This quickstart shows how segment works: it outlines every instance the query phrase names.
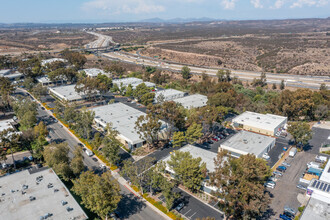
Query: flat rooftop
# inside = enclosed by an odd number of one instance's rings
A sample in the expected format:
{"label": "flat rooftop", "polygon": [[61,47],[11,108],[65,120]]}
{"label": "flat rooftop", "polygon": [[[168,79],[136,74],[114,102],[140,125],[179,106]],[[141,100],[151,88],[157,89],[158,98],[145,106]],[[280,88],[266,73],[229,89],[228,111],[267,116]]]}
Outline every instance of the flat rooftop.
{"label": "flat rooftop", "polygon": [[270,137],[263,135],[257,134],[252,132],[244,131],[239,131],[238,133],[228,139],[228,140],[221,144],[221,147],[225,147],[229,148],[234,149],[240,152],[245,152],[246,154],[250,153],[255,155],[257,156],[264,151],[265,148],[275,141],[275,138]]}
{"label": "flat rooftop", "polygon": [[157,85],[155,83],[149,82],[140,82],[142,83],[138,83],[132,84],[133,89],[134,89],[139,85],[143,83],[148,87],[154,87]]}
{"label": "flat rooftop", "polygon": [[100,74],[101,73],[102,75],[106,73],[102,70],[97,68],[90,68],[88,69],[83,69],[82,72],[83,70],[86,74],[87,75],[91,77],[97,77],[99,73]]}
{"label": "flat rooftop", "polygon": [[146,114],[136,109],[122,103],[115,103],[107,105],[98,107],[92,109],[95,113],[95,121],[100,124],[105,128],[108,123],[112,124],[113,128],[118,131],[120,135],[131,141],[132,144],[143,142],[143,141],[139,136],[135,129],[135,123],[139,117]]}
{"label": "flat rooftop", "polygon": [[[215,167],[214,160],[217,156],[217,153],[216,153],[191,145],[187,144],[189,145],[186,145],[177,151],[185,152],[189,152],[192,156],[193,158],[197,158],[199,157],[203,160],[201,161],[206,163],[206,167],[208,171],[209,172],[213,172],[215,171]],[[164,159],[162,160],[165,162],[169,161],[171,156],[171,154]]]}
{"label": "flat rooftop", "polygon": [[202,95],[198,94],[195,94],[191,95],[183,97],[176,99],[173,100],[174,102],[179,103],[185,108],[189,109],[192,108],[197,108],[202,107],[207,105],[208,98],[207,97],[207,96]]}
{"label": "flat rooftop", "polygon": [[161,95],[163,95],[165,99],[165,101],[169,101],[179,98],[183,97],[186,94],[183,92],[178,90],[172,89],[166,89],[164,90],[160,90],[155,92],[155,100],[157,100],[157,98]]}
{"label": "flat rooftop", "polygon": [[270,114],[261,114],[247,111],[239,115],[232,120],[232,121],[237,123],[239,124],[243,124],[248,126],[260,128],[268,130],[274,130],[276,127],[288,119],[286,117]]}
{"label": "flat rooftop", "polygon": [[11,123],[15,122],[14,121],[13,119],[9,119],[5,120],[1,120],[0,123],[0,132],[1,132],[10,128],[14,128],[13,127]]}
{"label": "flat rooftop", "polygon": [[[0,219],[20,220],[23,219],[40,219],[40,217],[45,215],[50,212],[53,215],[48,219],[56,219],[60,220],[67,219],[87,219],[87,216],[79,205],[72,196],[68,190],[52,169],[43,169],[42,171],[31,173],[27,170],[6,176],[0,178],[0,199],[1,203],[0,208]],[[61,200],[68,202],[66,205],[62,205]],[[35,197],[36,200],[30,201],[30,196]],[[71,211],[67,211],[67,207],[73,208]],[[52,188],[48,188],[48,184],[52,184]],[[42,176],[39,182],[37,178]],[[25,184],[26,189],[22,188]]]}
{"label": "flat rooftop", "polygon": [[[68,100],[69,101],[73,101],[87,98],[88,96],[82,93],[80,93],[76,92],[75,88],[76,84],[71,84],[73,85],[66,85],[54,87],[50,87],[49,90],[53,93],[55,94],[62,99]],[[95,93],[93,93],[92,92],[91,97],[98,95],[99,93],[95,91]]]}
{"label": "flat rooftop", "polygon": [[138,78],[132,77],[128,77],[130,78],[115,79],[113,80],[113,84],[115,84],[119,86],[120,87],[121,85],[126,86],[130,85],[129,84],[133,85],[134,84],[138,84],[143,83],[143,80]]}
{"label": "flat rooftop", "polygon": [[320,178],[321,181],[325,181],[329,183],[330,183],[330,159],[328,159],[328,161]]}
{"label": "flat rooftop", "polygon": [[328,202],[321,201],[312,197],[309,201],[300,219],[301,220],[329,220],[330,218],[330,198]]}
{"label": "flat rooftop", "polygon": [[44,66],[47,64],[59,61],[60,62],[67,62],[67,60],[60,58],[50,58],[52,59],[48,59],[42,60],[41,65]]}

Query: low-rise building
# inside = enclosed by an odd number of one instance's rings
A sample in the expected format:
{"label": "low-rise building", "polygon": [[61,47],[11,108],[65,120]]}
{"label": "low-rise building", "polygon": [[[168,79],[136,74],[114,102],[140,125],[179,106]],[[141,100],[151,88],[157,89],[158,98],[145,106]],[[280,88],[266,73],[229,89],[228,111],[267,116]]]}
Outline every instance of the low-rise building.
{"label": "low-rise building", "polygon": [[49,59],[46,59],[41,61],[41,65],[43,66],[47,66],[45,65],[50,64],[56,62],[64,62],[64,63],[68,62],[67,60],[60,58],[53,58]]}
{"label": "low-rise building", "polygon": [[277,139],[268,136],[257,134],[252,132],[244,131],[239,131],[239,132],[220,145],[219,150],[223,149],[229,151],[230,155],[237,158],[241,156],[241,155],[254,154],[257,158],[261,158],[262,157],[264,153],[268,153],[275,145],[275,140]]}
{"label": "low-rise building", "polygon": [[80,220],[87,219],[88,217],[73,197],[70,192],[61,181],[52,169],[46,168],[45,169],[31,170],[26,170],[6,176],[0,178],[0,199],[1,203],[0,208],[0,219],[47,219],[42,217],[46,216],[50,219],[56,219],[60,220],[65,219],[75,219]]}
{"label": "low-rise building", "polygon": [[202,107],[207,105],[208,98],[207,97],[207,96],[202,95],[198,94],[194,94],[192,95],[186,96],[172,100],[175,102],[180,104],[185,108],[187,109],[196,108]]}
{"label": "low-rise building", "polygon": [[65,78],[64,76],[62,80],[52,81],[47,77],[49,76],[42,76],[37,78],[38,83],[39,83],[44,86],[48,86],[53,85],[66,83],[67,82],[67,78]]}
{"label": "low-rise building", "polygon": [[4,77],[9,79],[11,81],[16,81],[22,79],[24,77],[23,74],[17,71],[13,71],[9,69],[4,69],[6,70],[0,70],[0,77]]}
{"label": "low-rise building", "polygon": [[127,87],[129,85],[134,85],[143,83],[143,80],[138,78],[132,77],[128,77],[130,78],[115,79],[113,80],[113,84],[116,84],[119,88],[122,87]]}
{"label": "low-rise building", "polygon": [[245,130],[259,133],[267,135],[275,136],[276,132],[278,132],[280,128],[284,127],[287,122],[287,117],[280,116],[271,114],[261,114],[247,111],[239,115],[232,120],[232,121],[233,126],[237,128],[241,128]]}
{"label": "low-rise building", "polygon": [[83,69],[82,71],[85,72],[87,76],[92,77],[93,77],[93,78],[98,76],[99,74],[106,75],[106,74],[103,70],[95,68],[91,68],[87,69]]}
{"label": "low-rise building", "polygon": [[155,92],[155,97],[154,102],[156,103],[161,99],[163,101],[172,101],[172,100],[184,97],[186,94],[187,93],[178,90],[172,89],[166,89],[164,90],[160,90]]}
{"label": "low-rise building", "polygon": [[[96,91],[90,94],[85,94],[81,92],[79,93],[75,90],[76,84],[71,84],[73,85],[66,85],[54,87],[50,87],[49,90],[50,94],[51,94],[59,99],[63,101],[71,102],[75,102],[80,101],[87,100],[91,98],[96,98],[100,96],[100,92]],[[104,94],[106,95],[102,95],[105,97],[112,96],[109,94]]]}
{"label": "low-rise building", "polygon": [[138,83],[132,84],[132,88],[135,89],[136,89],[137,86],[143,83],[144,83],[147,87],[152,88],[156,87],[156,84],[151,82],[142,82],[142,83]]}
{"label": "low-rise building", "polygon": [[8,129],[13,128],[14,130],[14,128],[13,124],[15,123],[13,119],[9,119],[5,120],[1,120],[0,123],[0,132],[1,132]]}
{"label": "low-rise building", "polygon": [[[189,152],[193,158],[197,158],[200,157],[202,161],[200,162],[205,162],[207,170],[207,173],[214,172],[215,170],[215,166],[214,159],[216,159],[217,155],[218,154],[208,150],[207,150],[191,145],[187,144],[189,145],[186,145],[177,151],[185,152]],[[211,194],[212,191],[216,191],[217,189],[216,187],[210,186],[208,183],[209,177],[208,174],[203,184],[203,190],[208,193]],[[175,174],[175,172],[168,166],[167,162],[171,159],[171,155],[166,156],[163,160],[166,164],[166,169],[165,167],[166,172],[170,173],[173,178]]]}
{"label": "low-rise building", "polygon": [[[119,131],[118,139],[130,149],[134,149],[142,146],[146,143],[145,140],[141,139],[135,128],[137,119],[141,116],[145,116],[146,114],[140,111],[125,104],[121,103],[116,103],[94,108],[92,109],[95,113],[95,118],[94,120],[97,127],[104,129],[106,128],[108,124],[112,125],[112,129]],[[162,122],[163,125],[161,130],[167,129],[164,122]]]}
{"label": "low-rise building", "polygon": [[312,180],[307,188],[307,195],[310,196],[310,199],[304,210],[300,219],[303,220],[326,220],[330,219],[330,160],[328,160],[327,164],[319,180],[318,179],[314,179]]}

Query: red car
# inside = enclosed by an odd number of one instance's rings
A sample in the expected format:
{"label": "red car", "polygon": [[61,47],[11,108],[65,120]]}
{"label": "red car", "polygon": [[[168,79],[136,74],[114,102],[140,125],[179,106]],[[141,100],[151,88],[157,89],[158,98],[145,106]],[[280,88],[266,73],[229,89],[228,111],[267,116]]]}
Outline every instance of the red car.
{"label": "red car", "polygon": [[217,142],[218,140],[219,139],[213,138],[211,138],[212,140]]}

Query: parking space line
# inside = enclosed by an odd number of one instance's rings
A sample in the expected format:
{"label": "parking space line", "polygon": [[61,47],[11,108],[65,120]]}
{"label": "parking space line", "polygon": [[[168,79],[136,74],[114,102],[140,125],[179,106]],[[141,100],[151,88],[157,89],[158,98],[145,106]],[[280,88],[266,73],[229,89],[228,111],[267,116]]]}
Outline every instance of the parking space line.
{"label": "parking space line", "polygon": [[191,220],[192,218],[197,212],[194,213],[194,214],[189,217]]}
{"label": "parking space line", "polygon": [[192,210],[190,209],[183,215],[185,215]]}

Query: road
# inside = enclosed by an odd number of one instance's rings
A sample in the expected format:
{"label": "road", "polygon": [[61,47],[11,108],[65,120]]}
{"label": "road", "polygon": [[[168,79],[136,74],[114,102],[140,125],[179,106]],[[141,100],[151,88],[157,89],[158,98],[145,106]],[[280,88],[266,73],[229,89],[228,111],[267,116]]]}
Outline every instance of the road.
{"label": "road", "polygon": [[88,49],[99,48],[103,47],[107,47],[111,44],[109,43],[115,44],[111,36],[109,36],[93,32],[85,32],[87,33],[98,37],[98,39],[85,45],[85,48]]}
{"label": "road", "polygon": [[[119,212],[122,219],[140,220],[147,219],[159,219],[161,220],[165,218],[160,215],[142,201],[139,200],[133,193],[129,191],[126,187],[119,183],[121,189],[121,193],[123,198],[118,205]],[[39,105],[38,110],[38,120],[42,120],[46,124],[48,129],[50,129],[50,133],[51,141],[58,142],[66,142],[70,148],[69,156],[73,156],[72,152],[78,144],[78,141],[59,123],[54,121],[46,110],[43,110]],[[100,166],[101,164],[95,156],[91,157],[84,155],[84,163],[90,170],[94,170],[96,172],[100,172]],[[19,94],[26,96],[30,96],[21,89]],[[96,161],[93,160],[94,157]]]}
{"label": "road", "polygon": [[[325,83],[330,88],[330,77],[324,76],[314,76],[296,75],[282,74],[278,74],[266,73],[267,83],[272,84],[280,84],[283,79],[286,86],[295,87],[315,89],[319,89],[321,83]],[[130,63],[147,66],[152,66],[173,71],[180,71],[184,65],[168,61],[163,61],[155,59],[154,58],[135,55],[130,55],[126,53],[118,52],[102,53],[101,56],[114,60],[119,60]],[[260,78],[260,72],[256,72],[235,70],[231,70],[233,77],[237,77],[242,80],[251,81],[256,78]],[[218,69],[214,68],[206,67],[198,67],[189,65],[187,66],[191,69],[191,73],[201,74],[205,73],[212,76],[216,76]]]}

